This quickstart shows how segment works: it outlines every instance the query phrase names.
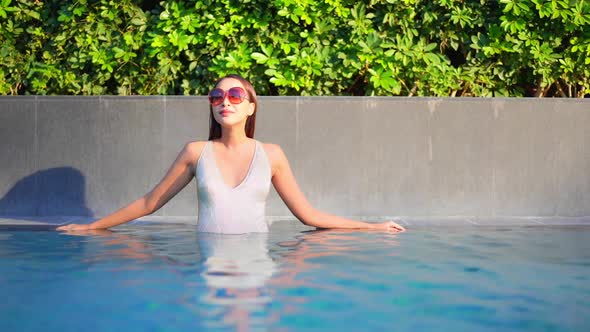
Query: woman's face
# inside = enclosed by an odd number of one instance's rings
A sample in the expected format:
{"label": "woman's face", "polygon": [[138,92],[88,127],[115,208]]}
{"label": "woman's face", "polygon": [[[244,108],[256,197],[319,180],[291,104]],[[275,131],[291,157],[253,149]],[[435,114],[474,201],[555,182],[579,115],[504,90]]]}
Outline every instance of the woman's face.
{"label": "woman's face", "polygon": [[[244,86],[239,80],[231,78],[227,78],[219,82],[215,89],[220,89],[223,91],[217,91],[217,96],[221,95],[223,100],[217,105],[212,104],[212,110],[214,118],[222,127],[232,127],[240,124],[244,126],[248,116],[252,115],[255,110],[255,103],[251,102]],[[242,102],[237,103],[238,102],[237,98],[233,98],[230,96],[237,96],[239,91],[238,89],[229,90],[233,88],[241,88],[245,97]]]}

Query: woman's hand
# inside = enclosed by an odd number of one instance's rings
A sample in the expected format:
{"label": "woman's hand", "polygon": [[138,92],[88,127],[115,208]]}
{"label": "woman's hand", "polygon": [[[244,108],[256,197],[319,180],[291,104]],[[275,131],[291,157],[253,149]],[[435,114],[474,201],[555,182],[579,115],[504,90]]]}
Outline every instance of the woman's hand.
{"label": "woman's hand", "polygon": [[93,229],[91,225],[92,224],[70,224],[62,226],[61,226],[55,229],[58,231],[86,231],[91,230]]}
{"label": "woman's hand", "polygon": [[372,229],[383,231],[398,232],[404,232],[405,228],[402,226],[392,221],[385,221],[387,222],[373,224],[375,228]]}

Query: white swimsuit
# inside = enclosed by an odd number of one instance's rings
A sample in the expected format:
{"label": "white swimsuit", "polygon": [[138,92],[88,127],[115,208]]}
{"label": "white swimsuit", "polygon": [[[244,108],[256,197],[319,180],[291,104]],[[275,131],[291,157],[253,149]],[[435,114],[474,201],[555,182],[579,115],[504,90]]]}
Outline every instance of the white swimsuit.
{"label": "white swimsuit", "polygon": [[257,141],[253,158],[247,174],[240,184],[233,188],[228,186],[223,179],[214,157],[212,141],[208,141],[203,148],[196,167],[196,177],[198,196],[198,216],[197,231],[202,232],[237,234],[255,232],[268,232],[268,227],[265,217],[265,209],[266,199],[269,192],[271,180],[271,170],[269,161],[261,143]]}

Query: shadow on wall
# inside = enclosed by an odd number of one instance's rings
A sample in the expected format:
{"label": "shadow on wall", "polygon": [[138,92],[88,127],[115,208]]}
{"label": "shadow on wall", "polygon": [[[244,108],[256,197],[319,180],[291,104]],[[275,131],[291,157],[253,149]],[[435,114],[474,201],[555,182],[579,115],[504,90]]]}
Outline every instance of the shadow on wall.
{"label": "shadow on wall", "polygon": [[0,216],[15,217],[19,219],[40,220],[44,217],[51,216],[76,216],[93,217],[93,212],[86,206],[85,189],[85,176],[78,170],[71,167],[57,167],[36,172],[19,180],[0,200]]}

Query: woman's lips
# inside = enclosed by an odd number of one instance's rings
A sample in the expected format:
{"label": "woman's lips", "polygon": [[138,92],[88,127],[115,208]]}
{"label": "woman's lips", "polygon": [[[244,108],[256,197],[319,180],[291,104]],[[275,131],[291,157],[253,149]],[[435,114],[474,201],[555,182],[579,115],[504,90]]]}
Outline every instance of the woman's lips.
{"label": "woman's lips", "polygon": [[227,116],[228,116],[233,113],[235,113],[229,110],[225,109],[221,111],[220,110],[219,114],[224,117]]}

